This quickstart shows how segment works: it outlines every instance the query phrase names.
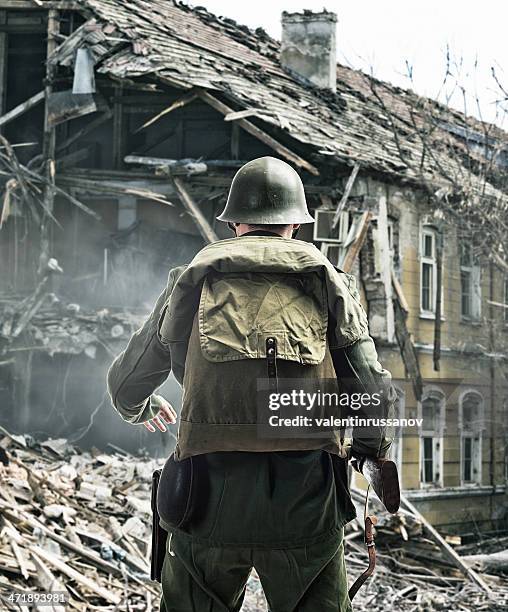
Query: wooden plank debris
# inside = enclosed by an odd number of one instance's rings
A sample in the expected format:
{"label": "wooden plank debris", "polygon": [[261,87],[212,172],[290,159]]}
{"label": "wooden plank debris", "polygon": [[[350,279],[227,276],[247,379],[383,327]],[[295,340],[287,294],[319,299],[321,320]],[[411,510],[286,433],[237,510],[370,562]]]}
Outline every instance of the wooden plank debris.
{"label": "wooden plank debris", "polygon": [[198,98],[198,94],[195,90],[191,90],[176,100],[170,105],[162,111],[147,121],[133,132],[135,134],[151,125],[160,119],[164,116],[170,113],[179,108],[181,108]]}
{"label": "wooden plank debris", "polygon": [[423,391],[423,382],[419,365],[418,356],[407,325],[407,319],[409,311],[409,307],[401,285],[392,268],[392,282],[394,291],[392,295],[393,301],[394,315],[395,337],[399,347],[407,376],[411,381],[416,401],[420,401]]}
{"label": "wooden plank debris", "polygon": [[71,90],[65,91],[53,92],[47,97],[48,119],[48,125],[52,127],[73,119],[95,112],[98,108],[93,94],[73,94]]}
{"label": "wooden plank debris", "polygon": [[424,517],[408,499],[403,495],[401,495],[401,502],[411,511],[414,516],[418,518],[439,546],[464,575],[471,580],[485,592],[490,594],[490,588],[483,579],[464,562],[457,553],[445,539]]}
{"label": "wooden plank debris", "polygon": [[5,125],[23,114],[44,100],[45,96],[44,90],[32,96],[28,100],[18,105],[0,117],[0,127]]}
{"label": "wooden plank debris", "polygon": [[101,115],[89,122],[82,128],[78,131],[70,136],[64,141],[57,145],[56,151],[60,152],[64,150],[73,144],[84,136],[88,134],[101,125],[113,117],[113,112],[110,108]]}
{"label": "wooden plank debris", "polygon": [[[101,455],[79,452],[64,440],[48,440],[28,448],[24,436],[14,436],[2,428],[0,446],[4,451],[0,469],[0,550],[1,587],[9,590],[42,591],[67,591],[72,608],[79,604],[76,609],[101,609],[107,605],[122,605],[119,609],[142,610],[147,597],[157,600],[160,596],[159,586],[149,582],[150,528],[152,519],[143,512],[127,511],[127,506],[134,508],[133,500],[149,504],[151,473],[162,462],[135,457],[123,451],[119,454]],[[92,497],[78,497],[81,490],[86,488]],[[122,486],[135,479],[135,489]],[[111,486],[102,486],[109,481]]]}
{"label": "wooden plank debris", "polygon": [[392,267],[391,271],[391,275],[393,287],[396,295],[396,298],[399,302],[401,308],[404,313],[409,314],[409,306],[404,294],[401,285]]}
{"label": "wooden plank debris", "polygon": [[59,558],[38,546],[30,546],[29,549],[56,569],[87,589],[94,593],[106,601],[114,605],[119,605],[123,599],[119,596],[112,592],[108,589],[97,585],[97,583],[76,570]]}
{"label": "wooden plank debris", "polygon": [[357,230],[356,237],[348,249],[341,266],[341,269],[345,272],[350,272],[359,253],[366,239],[369,226],[373,215],[371,211],[365,211],[360,219]]}
{"label": "wooden plank debris", "polygon": [[184,174],[188,175],[205,174],[211,169],[236,169],[248,162],[240,160],[205,160],[188,158],[182,159],[159,158],[155,157],[136,155],[127,155],[124,159],[125,164],[132,164],[164,169],[169,170],[171,174]]}
{"label": "wooden plank debris", "polygon": [[352,189],[356,180],[360,167],[360,163],[355,163],[355,164],[349,177],[343,194],[334,214],[331,228],[332,232],[336,230],[339,224],[340,216],[344,209],[346,205]]}
{"label": "wooden plank debris", "polygon": [[[46,61],[46,74],[44,94],[45,102],[42,153],[45,179],[44,192],[42,205],[44,210],[40,230],[40,248],[38,270],[39,277],[43,276],[51,253],[50,223],[55,220],[53,214],[55,191],[55,166],[56,136],[55,127],[51,122],[50,101],[53,90],[53,84],[57,67]],[[48,10],[46,60],[50,57],[57,45],[57,37],[60,27],[59,12],[55,9]]]}
{"label": "wooden plank debris", "polygon": [[66,10],[78,10],[83,8],[79,2],[70,0],[0,0],[0,10],[7,10],[11,9],[18,10],[55,9]]}
{"label": "wooden plank debris", "polygon": [[58,178],[58,183],[85,193],[92,193],[96,192],[104,194],[122,194],[133,195],[142,198],[159,202],[166,205],[173,206],[174,204],[168,200],[164,195],[156,191],[139,186],[125,184],[125,182],[115,181],[86,179],[81,177],[64,175],[60,174]]}
{"label": "wooden plank debris", "polygon": [[[119,610],[145,610],[147,599],[155,612],[160,592],[159,585],[149,582],[147,576],[151,520],[144,510],[134,510],[149,503],[151,473],[164,461],[135,457],[120,448],[110,455],[79,451],[63,439],[28,444],[25,436],[14,436],[1,427],[0,448],[5,450],[0,467],[0,588],[13,591],[67,590],[71,609],[103,609],[120,599]],[[411,612],[418,601],[427,602],[431,609],[443,609],[441,599],[432,604],[436,593],[458,609],[488,609],[488,603],[494,600],[501,610],[508,604],[508,588],[504,587],[498,575],[506,557],[490,547],[480,558],[459,556],[458,549],[451,554],[442,545],[437,530],[428,529],[426,521],[414,507],[403,506],[397,515],[390,515],[383,511],[375,498],[370,499],[370,510],[378,516],[377,532],[378,564],[377,574],[355,600],[355,608],[360,612],[380,612],[389,609]],[[364,532],[352,522],[346,526],[345,543],[346,562],[352,579],[366,568],[365,548],[356,542]],[[461,566],[454,555],[464,564],[489,561],[480,579],[490,591],[479,586]],[[250,607],[255,600],[252,594],[262,587],[254,576],[249,582],[245,606],[246,610],[258,610],[264,607]],[[351,492],[354,503],[362,507],[366,493],[353,487]],[[8,544],[12,536],[10,529],[17,531],[16,541],[22,562]],[[506,548],[507,538],[498,545]],[[482,552],[476,543],[472,550]],[[24,567],[25,578],[19,565]]]}
{"label": "wooden plank debris", "polygon": [[[284,158],[314,175],[319,176],[319,170],[312,164],[280,143],[275,139],[264,131],[245,119],[238,119],[237,124],[253,136],[271,148]],[[208,92],[203,90],[199,90],[199,97],[225,116],[234,113],[234,110]]]}
{"label": "wooden plank debris", "polygon": [[394,310],[392,296],[392,258],[390,252],[388,225],[387,199],[384,195],[379,198],[377,220],[377,249],[379,256],[380,276],[383,283],[385,304],[385,324],[386,338],[389,342],[393,342],[394,338]]}
{"label": "wooden plank debris", "polygon": [[207,243],[218,241],[218,237],[206,218],[203,214],[198,206],[191,196],[184,180],[175,176],[172,180],[176,190],[183,204],[194,220],[202,236]]}

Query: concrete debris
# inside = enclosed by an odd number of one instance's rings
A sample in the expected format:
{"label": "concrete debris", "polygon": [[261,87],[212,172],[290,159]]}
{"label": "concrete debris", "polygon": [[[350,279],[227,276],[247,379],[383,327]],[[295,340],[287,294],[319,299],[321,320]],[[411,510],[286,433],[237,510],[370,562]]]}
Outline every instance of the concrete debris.
{"label": "concrete debris", "polygon": [[[2,429],[0,433],[0,447],[3,451],[0,467],[0,593],[16,590],[39,591],[44,588],[44,576],[49,576],[69,598],[71,608],[83,611],[115,605],[117,610],[158,610],[160,587],[149,580],[150,540],[150,489],[152,471],[162,466],[163,461],[131,455],[120,449],[111,455],[95,451],[84,452],[62,439],[37,442],[29,436],[12,435]],[[481,550],[477,544],[461,545],[461,537],[447,537],[460,553],[484,553],[460,558],[475,563],[482,562],[482,579],[488,584],[489,592],[485,593],[461,574],[426,530],[423,522],[409,511],[402,510],[396,515],[388,515],[376,501],[371,499],[369,508],[378,518],[376,537],[378,563],[376,573],[360,591],[355,601],[355,610],[375,612],[387,610],[417,612],[448,609],[502,611],[508,606],[508,571],[505,561],[508,538],[500,538],[497,543],[491,538]],[[346,561],[350,583],[366,568],[367,558],[360,521],[356,519],[346,527],[345,538]],[[253,571],[248,584],[242,612],[266,612],[267,606],[259,577]],[[363,512],[364,492],[353,488],[352,493],[360,517]]]}
{"label": "concrete debris", "polygon": [[161,465],[162,461],[118,453],[107,455],[93,451],[84,453],[64,440],[48,440],[39,444],[28,436],[12,436],[3,429],[0,433],[0,445],[4,451],[0,474],[0,595],[13,591],[46,591],[41,576],[51,574],[68,596],[70,608],[85,611],[96,607],[103,609],[112,604],[119,610],[158,610],[159,586],[149,580],[150,530],[150,480],[144,477]]}
{"label": "concrete debris", "polygon": [[[114,312],[103,309],[97,312],[83,311],[79,305],[71,303],[65,306],[59,302],[46,301],[27,318],[25,314],[30,305],[24,308],[24,302],[14,298],[6,298],[0,301],[0,355],[23,349],[27,346],[44,351],[50,355],[57,353],[76,354],[83,353],[92,359],[96,357],[96,351],[99,346],[107,348],[109,342],[125,341],[142,324],[144,317],[132,313]],[[20,326],[20,320],[23,324],[21,332],[16,333]],[[115,345],[110,351],[114,354]]]}

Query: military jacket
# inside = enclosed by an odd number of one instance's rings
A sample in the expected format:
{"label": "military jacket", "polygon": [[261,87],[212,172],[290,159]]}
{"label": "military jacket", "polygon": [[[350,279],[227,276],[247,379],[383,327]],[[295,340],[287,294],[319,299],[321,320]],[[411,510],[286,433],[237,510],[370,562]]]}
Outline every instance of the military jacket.
{"label": "military jacket", "polygon": [[[388,381],[389,373],[380,366],[368,332],[367,318],[358,296],[353,277],[337,271],[315,246],[302,241],[274,236],[244,236],[214,243],[201,250],[188,266],[171,270],[167,285],[145,325],[133,335],[127,348],[113,363],[108,374],[108,385],[113,404],[125,420],[134,423],[145,421],[158,411],[157,396],[153,393],[172,371],[183,387],[183,401],[176,455],[180,459],[191,455],[221,451],[273,451],[322,449],[344,455],[344,447],[336,431],[321,439],[299,439],[291,442],[257,438],[256,405],[254,381],[259,375],[258,363],[266,356],[265,341],[267,335],[276,335],[279,347],[280,375],[289,378],[332,378],[336,375],[330,354],[351,349],[363,363],[366,373]],[[360,444],[359,449],[375,455],[388,447],[381,432],[379,437]]]}

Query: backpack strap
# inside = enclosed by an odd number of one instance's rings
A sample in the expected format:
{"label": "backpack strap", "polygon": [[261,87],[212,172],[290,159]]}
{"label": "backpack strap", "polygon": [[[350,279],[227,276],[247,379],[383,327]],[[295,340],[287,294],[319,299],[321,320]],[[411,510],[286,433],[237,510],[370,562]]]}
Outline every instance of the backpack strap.
{"label": "backpack strap", "polygon": [[269,381],[269,386],[270,390],[278,391],[277,370],[277,340],[274,336],[270,336],[266,338],[266,351],[267,369],[267,373]]}

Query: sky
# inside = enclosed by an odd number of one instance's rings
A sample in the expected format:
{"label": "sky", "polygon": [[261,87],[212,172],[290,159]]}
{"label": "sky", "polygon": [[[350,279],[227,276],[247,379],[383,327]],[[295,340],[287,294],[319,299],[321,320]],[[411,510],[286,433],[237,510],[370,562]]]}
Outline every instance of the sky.
{"label": "sky", "polygon": [[[504,98],[491,73],[492,66],[503,88],[508,91],[508,38],[506,31],[508,20],[508,0],[483,0],[476,2],[469,0],[356,0],[351,1],[323,0],[197,0],[188,4],[203,6],[213,13],[229,17],[252,28],[261,26],[273,37],[279,39],[281,33],[280,18],[282,11],[320,10],[324,8],[338,15],[337,58],[340,63],[359,69],[399,86],[412,89],[419,94],[439,99],[470,115],[495,123],[508,130],[508,105],[505,99],[503,108],[496,101]],[[447,64],[451,73],[443,87]]]}

